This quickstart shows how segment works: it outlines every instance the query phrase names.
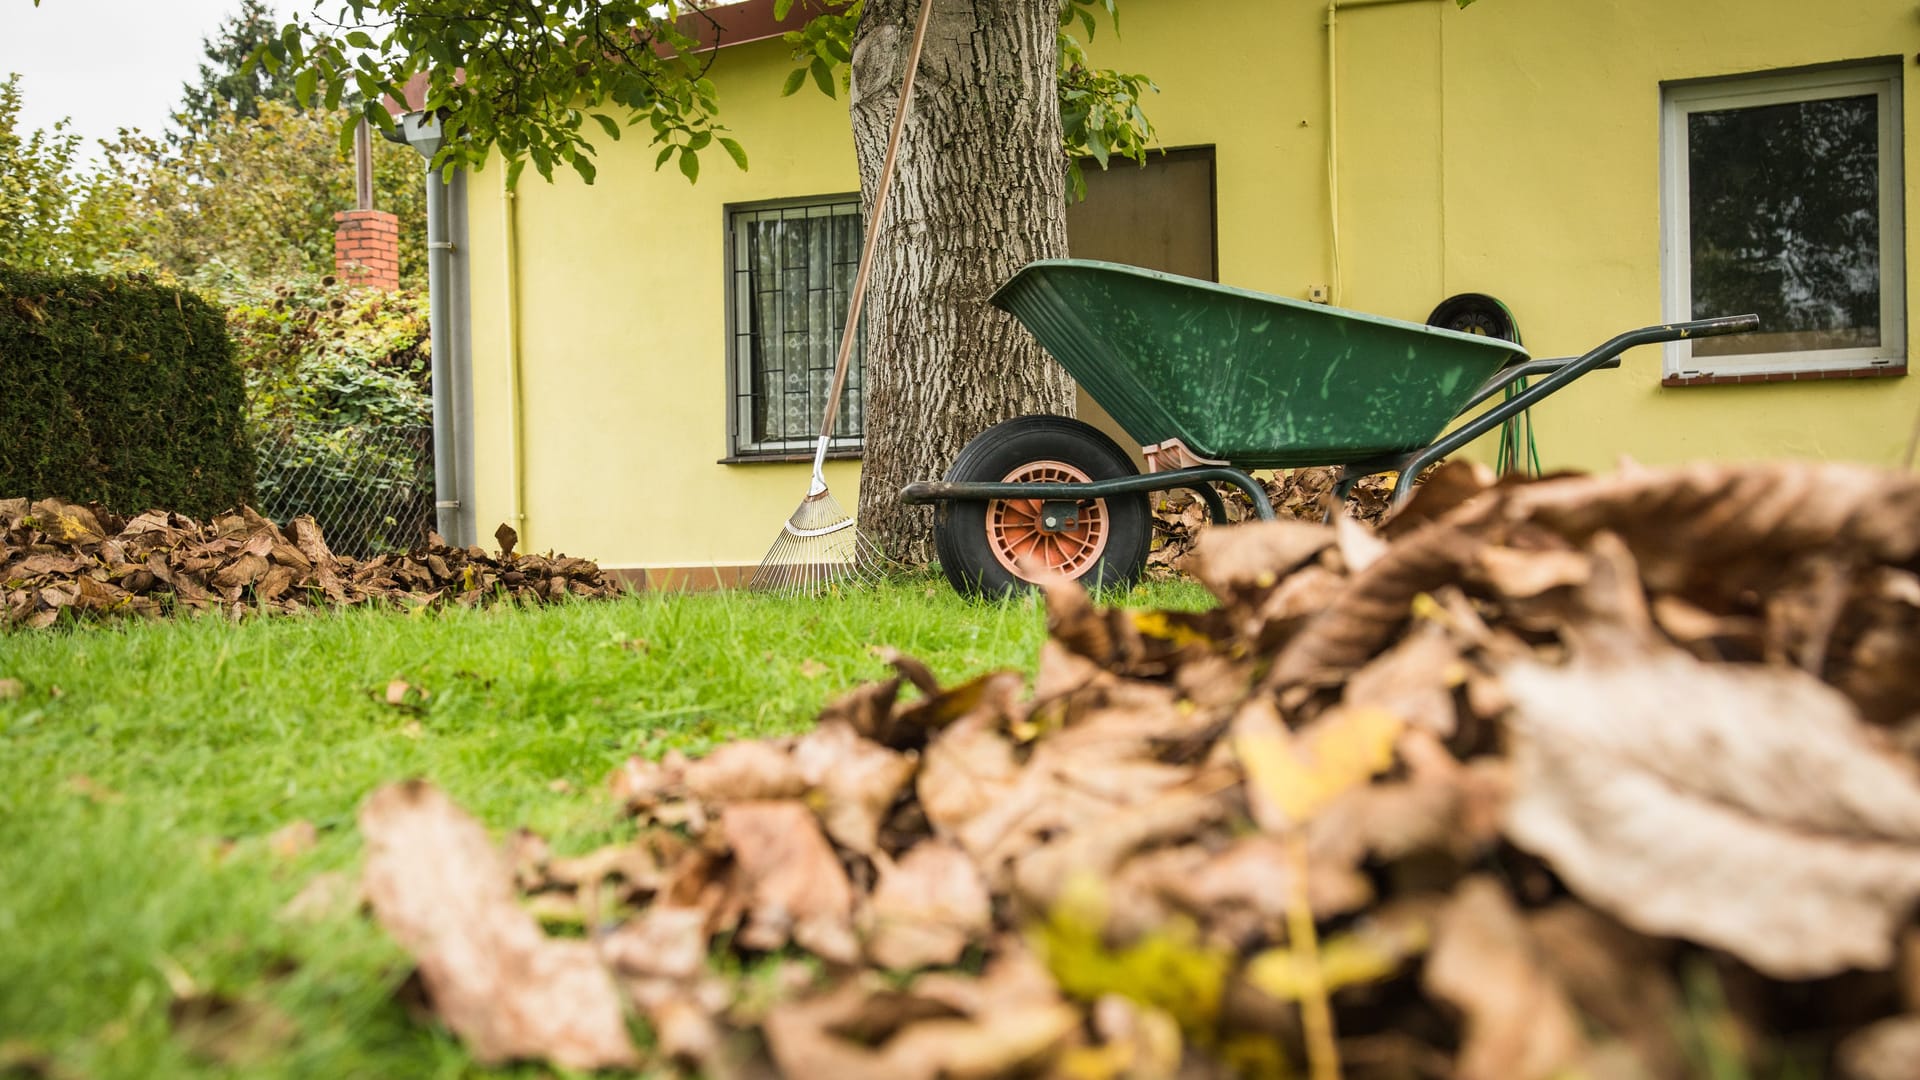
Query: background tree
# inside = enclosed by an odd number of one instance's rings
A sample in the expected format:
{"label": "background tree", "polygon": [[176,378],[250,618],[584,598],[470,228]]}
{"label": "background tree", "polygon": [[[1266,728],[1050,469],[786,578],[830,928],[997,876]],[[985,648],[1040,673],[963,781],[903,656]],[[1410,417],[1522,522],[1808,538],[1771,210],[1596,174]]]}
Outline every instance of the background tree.
{"label": "background tree", "polygon": [[[354,206],[352,157],[338,145],[337,132],[355,118],[346,109],[304,110],[292,105],[290,83],[249,72],[249,49],[276,29],[260,0],[244,0],[240,12],[203,44],[209,59],[229,67],[202,65],[200,83],[183,85],[186,103],[173,128],[157,136],[124,128],[114,140],[101,142],[101,157],[91,169],[80,167],[80,137],[62,120],[49,131],[19,132],[21,93],[17,75],[0,84],[0,261],[23,268],[158,271],[220,292],[238,285],[324,277],[332,272],[333,212]],[[424,184],[418,156],[409,148],[376,139],[374,147],[375,204],[401,218],[400,274],[403,287],[424,288]]]}
{"label": "background tree", "polygon": [[[942,77],[922,83],[938,90],[917,95],[903,135],[887,230],[875,253],[865,336],[868,405],[859,508],[860,525],[894,556],[913,562],[932,561],[929,510],[901,505],[896,492],[909,480],[939,477],[970,438],[996,421],[1032,413],[1074,414],[1074,384],[1022,326],[986,301],[997,287],[1030,260],[1066,257],[1066,170],[1058,93],[1058,6],[1028,0],[936,0],[922,64]],[[850,111],[868,221],[919,0],[869,0],[853,37]]]}
{"label": "background tree", "polygon": [[[186,279],[240,276],[264,283],[306,277],[315,279],[333,272],[333,213],[355,205],[352,156],[340,150],[337,130],[352,119],[345,110],[304,110],[270,99],[257,101],[258,114],[250,120],[229,112],[208,122],[183,116],[177,139],[162,139],[125,131],[107,146],[100,179],[75,211],[75,219],[98,234],[99,260],[110,266],[164,270]],[[424,288],[424,184],[419,158],[410,148],[374,140],[375,204],[400,217],[400,277],[404,287]]]}
{"label": "background tree", "polygon": [[[966,440],[993,421],[1028,412],[1072,412],[1071,383],[1019,326],[984,302],[995,286],[1027,260],[1065,254],[1064,216],[1068,171],[1063,110],[1097,155],[1145,146],[1138,77],[1103,78],[1075,47],[1071,100],[1061,101],[1062,26],[1068,19],[1093,27],[1092,11],[1113,8],[1112,0],[936,0],[924,70],[940,73],[916,88],[915,114],[904,136],[894,205],[876,258],[864,358],[870,395],[861,497],[863,526],[896,557],[925,562],[931,553],[925,514],[907,515],[894,498],[901,479],[939,474]],[[371,122],[392,125],[378,101],[418,73],[429,76],[424,107],[445,115],[440,167],[477,166],[498,150],[513,181],[529,161],[542,176],[569,166],[591,183],[595,138],[617,139],[638,125],[661,147],[656,161],[697,179],[701,152],[717,145],[744,169],[747,152],[726,136],[708,67],[717,57],[698,51],[691,21],[708,17],[673,0],[549,0],[342,0],[341,22],[299,16],[259,52],[266,69],[294,79],[297,98],[335,106],[357,93]],[[791,37],[802,60],[788,91],[808,80],[836,94],[842,64],[850,65],[850,106],[864,200],[870,202],[914,16],[909,0],[818,0],[815,18]],[[1124,102],[1099,98],[1127,86],[1135,95]]]}
{"label": "background tree", "polygon": [[228,116],[250,120],[259,117],[261,102],[276,101],[291,104],[294,98],[292,81],[248,61],[264,44],[278,35],[279,24],[264,0],[241,0],[240,11],[222,21],[214,37],[202,40],[206,62],[199,65],[199,82],[184,85],[183,112],[186,118],[181,134],[190,136],[194,127],[212,127]]}
{"label": "background tree", "polygon": [[68,130],[68,122],[62,119],[49,131],[21,132],[18,128],[22,99],[18,74],[11,74],[0,86],[0,262],[20,269],[57,270],[72,266],[74,241],[68,230],[76,200],[86,182],[75,170],[80,136]]}

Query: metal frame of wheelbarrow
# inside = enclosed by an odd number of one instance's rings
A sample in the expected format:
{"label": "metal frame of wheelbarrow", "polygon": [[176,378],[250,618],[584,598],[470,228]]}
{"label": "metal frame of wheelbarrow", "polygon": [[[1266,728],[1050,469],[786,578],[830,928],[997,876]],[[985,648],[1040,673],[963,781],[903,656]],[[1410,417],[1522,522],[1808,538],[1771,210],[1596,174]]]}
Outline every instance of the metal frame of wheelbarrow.
{"label": "metal frame of wheelbarrow", "polygon": [[[1335,505],[1342,505],[1354,485],[1365,476],[1394,470],[1403,478],[1391,497],[1390,507],[1395,511],[1411,496],[1414,485],[1409,479],[1594,369],[1619,367],[1621,354],[1636,346],[1755,331],[1760,326],[1758,316],[1750,314],[1649,326],[1624,332],[1579,357],[1529,360],[1499,370],[1462,407],[1462,414],[1523,377],[1545,375],[1541,380],[1417,450],[1351,462],[1328,462],[1342,468],[1334,489]],[[1227,464],[1213,464],[1089,482],[1037,482],[1015,483],[927,481],[909,483],[901,489],[901,500],[907,504],[1014,499],[1080,502],[1131,493],[1186,488],[1201,495],[1215,523],[1228,523],[1226,505],[1212,483],[1230,484],[1247,494],[1259,519],[1272,521],[1276,516],[1261,484],[1246,471]]]}

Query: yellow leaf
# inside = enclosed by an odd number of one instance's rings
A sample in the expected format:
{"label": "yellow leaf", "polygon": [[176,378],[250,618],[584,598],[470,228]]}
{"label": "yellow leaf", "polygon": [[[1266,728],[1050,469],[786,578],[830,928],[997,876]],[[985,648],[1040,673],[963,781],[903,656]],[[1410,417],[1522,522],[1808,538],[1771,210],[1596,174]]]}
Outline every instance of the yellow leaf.
{"label": "yellow leaf", "polygon": [[1283,729],[1238,734],[1233,745],[1251,784],[1295,825],[1308,820],[1334,798],[1391,766],[1394,746],[1404,724],[1397,715],[1379,708],[1337,710],[1316,724],[1304,738],[1289,737]]}
{"label": "yellow leaf", "polygon": [[1029,939],[1066,995],[1090,1002],[1112,993],[1170,1015],[1189,1039],[1212,1039],[1232,958],[1230,951],[1203,942],[1192,923],[1178,919],[1124,946],[1111,946],[1104,940],[1108,906],[1104,886],[1096,876],[1082,872],[1070,878],[1046,920],[1033,929]]}
{"label": "yellow leaf", "polygon": [[1421,926],[1399,934],[1346,934],[1328,939],[1321,948],[1316,962],[1290,948],[1275,948],[1259,954],[1247,965],[1246,980],[1267,994],[1281,1000],[1298,1001],[1312,991],[1316,976],[1328,992],[1347,986],[1379,981],[1395,974],[1409,956],[1424,950],[1427,943],[1427,927]]}
{"label": "yellow leaf", "polygon": [[1168,641],[1179,647],[1197,644],[1205,646],[1211,644],[1209,637],[1189,627],[1173,623],[1165,611],[1140,611],[1132,613],[1132,621],[1142,635]]}

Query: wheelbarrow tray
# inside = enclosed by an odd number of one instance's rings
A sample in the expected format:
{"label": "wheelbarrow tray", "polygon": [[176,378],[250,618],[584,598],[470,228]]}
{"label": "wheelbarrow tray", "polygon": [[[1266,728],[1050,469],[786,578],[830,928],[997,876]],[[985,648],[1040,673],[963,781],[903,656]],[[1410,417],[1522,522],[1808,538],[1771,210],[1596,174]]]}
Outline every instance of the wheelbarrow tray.
{"label": "wheelbarrow tray", "polygon": [[1414,451],[1433,443],[1496,370],[1527,355],[1511,343],[1115,263],[1069,259],[1031,262],[997,291],[991,301],[1020,320],[1076,380],[1142,447],[1180,439],[1189,451],[1246,469],[1345,463]]}

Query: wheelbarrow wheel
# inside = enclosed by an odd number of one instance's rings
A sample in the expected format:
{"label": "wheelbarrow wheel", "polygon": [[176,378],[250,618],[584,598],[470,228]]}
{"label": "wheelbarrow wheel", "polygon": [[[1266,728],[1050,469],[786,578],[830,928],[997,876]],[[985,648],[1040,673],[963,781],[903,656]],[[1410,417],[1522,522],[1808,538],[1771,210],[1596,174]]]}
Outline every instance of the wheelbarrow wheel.
{"label": "wheelbarrow wheel", "polygon": [[[1035,499],[959,501],[944,504],[937,513],[933,536],[943,572],[959,593],[993,598],[1023,591],[1047,580],[1073,579],[1089,586],[1126,586],[1143,572],[1152,536],[1150,503],[1144,492],[1078,502],[1071,528],[1048,527],[1044,520],[1050,507],[1057,512],[1062,504]],[[983,431],[965,446],[945,475],[948,482],[1087,482],[1136,475],[1133,461],[1105,434],[1079,420],[1038,414],[1009,420]]]}

